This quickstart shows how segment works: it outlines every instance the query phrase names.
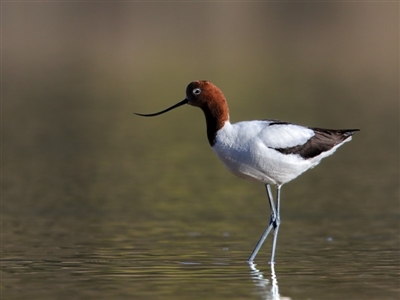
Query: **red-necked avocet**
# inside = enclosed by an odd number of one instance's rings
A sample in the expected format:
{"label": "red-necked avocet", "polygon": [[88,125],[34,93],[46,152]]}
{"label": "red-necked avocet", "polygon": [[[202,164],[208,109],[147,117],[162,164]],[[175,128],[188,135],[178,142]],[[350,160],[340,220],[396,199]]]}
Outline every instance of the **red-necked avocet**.
{"label": "red-necked avocet", "polygon": [[[267,227],[249,258],[247,262],[253,262],[257,254],[270,231],[274,228],[274,234],[270,262],[274,264],[274,259],[280,222],[280,201],[281,187],[307,170],[316,166],[324,158],[334,153],[338,147],[351,140],[352,136],[357,129],[336,130],[306,127],[276,120],[261,120],[247,121],[231,124],[229,120],[229,112],[226,99],[220,89],[208,81],[193,81],[186,87],[186,98],[180,102],[162,111],[151,114],[136,114],[140,116],[150,117],[162,114],[180,106],[187,104],[201,108],[205,116],[207,127],[207,137],[211,147],[229,171],[241,178],[260,182],[265,185],[271,210],[271,217]],[[275,185],[277,189],[275,206],[270,185]]]}

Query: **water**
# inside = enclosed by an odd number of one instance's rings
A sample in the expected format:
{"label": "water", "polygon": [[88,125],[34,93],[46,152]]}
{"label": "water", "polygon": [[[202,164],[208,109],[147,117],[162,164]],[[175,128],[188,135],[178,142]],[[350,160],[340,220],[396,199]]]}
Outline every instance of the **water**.
{"label": "water", "polygon": [[[398,48],[398,3],[286,3],[268,2],[206,3],[156,2],[82,3],[10,3],[2,3],[1,256],[0,299],[7,299],[292,299],[400,299],[400,264]],[[232,122],[251,119],[274,118],[306,125],[330,128],[360,128],[352,140],[316,167],[282,188],[281,222],[274,270],[269,263],[271,237],[264,243],[252,267],[246,261],[268,223],[270,213],[264,185],[247,182],[231,175],[218,160],[207,143],[204,118],[200,110],[185,106],[157,118],[145,119],[132,115],[133,110],[145,113],[161,110],[183,99],[186,84],[193,79],[209,79],[222,88],[230,104]]]}
{"label": "water", "polygon": [[148,222],[152,225],[122,223],[115,221],[101,224],[99,220],[86,220],[56,220],[52,223],[31,225],[36,228],[41,227],[40,239],[34,237],[31,228],[21,228],[13,234],[26,238],[31,234],[31,240],[15,240],[2,250],[6,258],[2,262],[2,292],[4,299],[65,299],[69,298],[124,299],[130,298],[155,299],[200,299],[206,298],[219,299],[227,297],[235,299],[395,299],[398,294],[398,247],[390,238],[390,232],[365,235],[355,234],[347,230],[352,223],[345,220],[334,226],[336,230],[349,233],[336,236],[316,236],[314,231],[304,231],[302,235],[293,234],[292,228],[307,228],[304,221],[286,222],[282,229],[274,275],[268,262],[270,242],[263,248],[256,260],[257,265],[249,266],[245,261],[255,241],[255,237],[228,230],[231,222],[221,223],[218,226],[229,231],[208,230],[206,224],[197,224],[198,231],[168,222]]}

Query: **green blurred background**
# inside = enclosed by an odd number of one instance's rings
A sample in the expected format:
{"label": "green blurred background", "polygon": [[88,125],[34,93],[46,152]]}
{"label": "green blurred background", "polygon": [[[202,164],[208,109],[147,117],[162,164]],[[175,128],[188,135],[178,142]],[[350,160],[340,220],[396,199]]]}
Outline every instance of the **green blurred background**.
{"label": "green blurred background", "polygon": [[[314,213],[327,218],[327,227],[339,216],[361,215],[354,230],[362,234],[376,226],[380,230],[391,227],[398,233],[399,161],[399,4],[395,2],[189,2],[2,2],[2,189],[3,255],[28,255],[39,244],[37,251],[41,252],[50,245],[68,244],[74,239],[85,240],[101,232],[103,241],[113,243],[127,234],[134,244],[139,227],[156,239],[173,221],[177,230],[199,231],[198,223],[211,232],[230,224],[230,230],[251,235],[242,246],[249,253],[266,224],[269,213],[262,186],[241,181],[228,173],[209,147],[206,137],[204,120],[200,110],[184,107],[157,118],[146,119],[135,116],[133,112],[145,113],[159,111],[183,99],[186,86],[191,80],[208,79],[221,88],[229,102],[231,121],[274,118],[310,126],[332,128],[361,128],[352,141],[316,168],[283,189],[282,209],[286,217],[295,219],[297,214],[311,218]],[[284,231],[298,233],[306,229],[295,226]],[[382,225],[366,225],[372,219]],[[392,220],[389,227],[384,220]]]}
{"label": "green blurred background", "polygon": [[[201,112],[186,107],[159,118],[145,120],[132,115],[132,111],[143,112],[158,111],[184,98],[185,87],[191,80],[208,79],[221,88],[229,101],[232,122],[250,119],[275,118],[311,126],[334,128],[362,128],[352,147],[355,156],[364,158],[362,165],[378,160],[390,168],[398,167],[399,127],[399,74],[398,3],[233,3],[168,2],[96,3],[18,3],[2,3],[2,106],[3,212],[42,209],[70,209],[77,213],[86,207],[90,211],[95,206],[109,206],[113,200],[129,206],[155,194],[162,195],[187,191],[185,196],[195,196],[199,177],[230,177],[210,151],[205,136],[205,126]],[[369,173],[370,184],[396,173],[381,173],[378,179]],[[204,163],[213,168],[208,172],[196,172]],[[177,182],[169,182],[168,178],[176,178]]]}

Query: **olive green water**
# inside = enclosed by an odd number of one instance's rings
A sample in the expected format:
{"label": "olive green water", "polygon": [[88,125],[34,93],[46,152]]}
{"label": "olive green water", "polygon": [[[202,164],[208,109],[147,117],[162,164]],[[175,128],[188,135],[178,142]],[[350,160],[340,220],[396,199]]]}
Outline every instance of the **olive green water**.
{"label": "olive green water", "polygon": [[[138,3],[21,3],[2,3],[2,95],[1,278],[0,299],[373,299],[398,299],[400,295],[399,268],[399,49],[399,3]],[[268,222],[270,212],[263,185],[244,181],[231,175],[218,160],[207,143],[201,110],[186,106],[159,117],[147,119],[132,115],[133,110],[146,113],[161,110],[183,99],[186,85],[193,79],[209,79],[223,90],[229,102],[232,122],[252,119],[275,118],[307,125],[331,128],[360,128],[354,139],[318,166],[282,188],[281,226],[274,270],[269,264],[271,237],[267,240],[256,259],[256,266],[249,266],[246,261]]]}

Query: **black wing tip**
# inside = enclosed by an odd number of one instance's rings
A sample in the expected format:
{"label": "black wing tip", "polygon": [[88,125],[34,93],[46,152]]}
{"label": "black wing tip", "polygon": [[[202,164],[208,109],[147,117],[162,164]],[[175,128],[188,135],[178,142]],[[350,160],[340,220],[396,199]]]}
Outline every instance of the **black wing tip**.
{"label": "black wing tip", "polygon": [[343,130],[343,134],[346,136],[351,136],[356,132],[361,130],[359,129],[350,129],[346,130]]}
{"label": "black wing tip", "polygon": [[359,129],[329,129],[317,128],[313,127],[315,128],[309,128],[317,132],[319,132],[329,134],[337,134],[341,135],[350,136],[354,134],[356,132],[361,130]]}

